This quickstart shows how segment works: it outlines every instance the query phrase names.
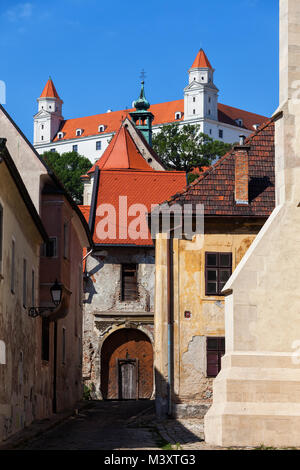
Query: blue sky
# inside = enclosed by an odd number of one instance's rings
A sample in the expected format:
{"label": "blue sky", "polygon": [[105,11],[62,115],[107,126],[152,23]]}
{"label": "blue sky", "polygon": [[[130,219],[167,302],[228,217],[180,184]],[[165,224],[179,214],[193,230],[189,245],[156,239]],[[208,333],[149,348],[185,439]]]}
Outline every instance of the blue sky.
{"label": "blue sky", "polygon": [[132,102],[139,94],[140,73],[143,68],[146,72],[146,97],[152,104],[181,98],[188,79],[187,72],[201,46],[215,69],[215,82],[220,90],[219,102],[269,116],[278,106],[278,0],[190,0],[186,2],[179,0],[115,0],[111,3],[98,0],[31,0],[23,2],[0,0],[0,41],[1,47],[0,80],[4,80],[7,88],[6,109],[32,142],[33,116],[37,110],[36,98],[40,95],[50,74],[57,90],[64,102],[63,113],[65,119],[106,112],[108,108],[115,110],[130,107]]}

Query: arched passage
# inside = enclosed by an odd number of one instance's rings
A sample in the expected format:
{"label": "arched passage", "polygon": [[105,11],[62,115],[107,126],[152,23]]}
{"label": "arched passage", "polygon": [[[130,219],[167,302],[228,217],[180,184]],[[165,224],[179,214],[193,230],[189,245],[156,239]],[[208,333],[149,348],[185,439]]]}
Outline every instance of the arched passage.
{"label": "arched passage", "polygon": [[101,391],[104,399],[147,399],[151,398],[153,387],[153,350],[151,342],[147,335],[136,329],[125,328],[113,333],[104,341],[101,352]]}

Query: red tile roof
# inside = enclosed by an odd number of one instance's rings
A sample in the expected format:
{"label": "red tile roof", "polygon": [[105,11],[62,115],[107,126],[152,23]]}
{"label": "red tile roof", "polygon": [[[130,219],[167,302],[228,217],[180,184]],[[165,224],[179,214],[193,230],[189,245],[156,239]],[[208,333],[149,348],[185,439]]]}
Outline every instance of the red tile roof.
{"label": "red tile roof", "polygon": [[[121,123],[129,112],[135,111],[133,108],[128,110],[123,110],[100,114],[79,118],[71,119],[63,121],[60,129],[64,134],[63,140],[81,138],[76,135],[76,129],[83,129],[82,137],[97,135],[104,135],[98,132],[99,125],[104,125],[105,129],[104,133],[115,133],[119,128]],[[256,114],[218,103],[218,118],[220,122],[226,123],[238,127],[235,119],[242,119],[244,128],[253,131],[253,125],[257,124],[261,125],[267,121],[267,117]],[[149,111],[154,115],[153,126],[158,125],[182,121],[184,117],[184,99],[150,105]],[[179,120],[175,120],[175,112],[181,112],[183,117]],[[55,136],[54,141],[59,140]]]}
{"label": "red tile roof", "polygon": [[96,166],[103,170],[114,169],[126,169],[137,170],[152,171],[152,167],[147,163],[139,151],[126,127],[121,126],[118,132],[114,136],[110,144],[105,151],[102,156],[89,171],[88,173],[94,172]]}
{"label": "red tile roof", "polygon": [[274,121],[270,120],[246,140],[245,145],[250,147],[248,151],[249,161],[249,205],[236,205],[234,196],[235,174],[235,150],[233,149],[211,167],[195,181],[182,192],[172,197],[168,202],[171,205],[176,203],[181,204],[187,203],[191,204],[204,204],[205,215],[214,216],[256,216],[269,217],[275,206],[275,172],[274,165],[275,159],[274,136]]}
{"label": "red tile roof", "polygon": [[208,68],[212,69],[212,67],[203,49],[200,49],[191,68]]}
{"label": "red tile roof", "polygon": [[50,76],[46,84],[40,97],[40,98],[45,97],[55,97],[59,99],[60,99],[58,94],[53,83],[52,78],[51,80]]}
{"label": "red tile roof", "polygon": [[[141,210],[141,215],[151,211],[152,205],[160,203],[179,190],[182,190],[186,184],[186,176],[185,172],[164,171],[138,171],[122,170],[118,171],[108,170],[100,171],[99,186],[97,204],[97,211],[101,204],[111,204],[116,210],[116,218],[114,222],[116,229],[116,238],[104,238],[99,235],[100,222],[104,217],[96,214],[94,238],[94,243],[99,244],[113,244],[143,246],[152,246],[153,244],[148,228],[146,216],[143,217],[144,225],[136,230],[141,231],[143,237],[136,240],[132,239],[130,235],[130,223],[140,214],[134,212],[134,215],[127,217],[127,211],[124,213],[122,221],[122,213],[119,206],[119,197],[126,196],[128,209],[135,204],[139,205],[142,204],[145,208]],[[124,238],[120,235],[120,231],[125,230]],[[126,223],[129,230],[126,232]]]}

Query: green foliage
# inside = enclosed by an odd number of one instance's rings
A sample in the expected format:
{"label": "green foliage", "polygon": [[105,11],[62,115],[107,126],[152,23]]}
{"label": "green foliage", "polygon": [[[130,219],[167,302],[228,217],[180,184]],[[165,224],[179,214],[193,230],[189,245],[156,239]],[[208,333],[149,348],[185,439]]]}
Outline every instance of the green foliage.
{"label": "green foliage", "polygon": [[91,400],[91,390],[88,386],[84,384],[83,391],[83,399],[87,401],[90,400]]}
{"label": "green foliage", "polygon": [[189,172],[194,168],[200,168],[204,166],[210,166],[214,160],[222,156],[231,149],[231,145],[220,141],[214,140],[206,134],[199,132],[199,125],[194,125],[186,124],[182,126],[177,123],[163,126],[160,132],[153,136],[153,148],[160,157],[168,169],[179,170]]}
{"label": "green foliage", "polygon": [[80,176],[84,175],[92,166],[91,162],[85,157],[80,155],[76,152],[67,152],[60,155],[60,153],[48,151],[42,155],[46,162],[56,175],[73,198],[77,204],[82,204],[83,196],[83,184],[80,179]]}

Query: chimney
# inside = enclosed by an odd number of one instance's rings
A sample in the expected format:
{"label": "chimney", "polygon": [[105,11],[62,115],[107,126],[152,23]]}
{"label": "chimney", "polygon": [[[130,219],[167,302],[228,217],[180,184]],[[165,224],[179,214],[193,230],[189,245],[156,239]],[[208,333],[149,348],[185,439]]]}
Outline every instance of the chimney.
{"label": "chimney", "polygon": [[248,151],[250,147],[245,145],[245,139],[246,139],[244,135],[240,135],[240,145],[234,148],[235,154],[235,201],[237,205],[245,205],[249,204],[249,200],[248,189],[249,184]]}

